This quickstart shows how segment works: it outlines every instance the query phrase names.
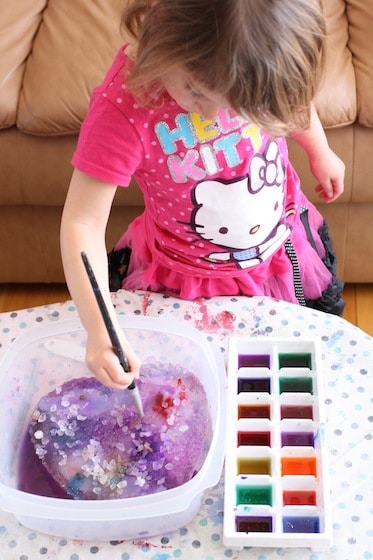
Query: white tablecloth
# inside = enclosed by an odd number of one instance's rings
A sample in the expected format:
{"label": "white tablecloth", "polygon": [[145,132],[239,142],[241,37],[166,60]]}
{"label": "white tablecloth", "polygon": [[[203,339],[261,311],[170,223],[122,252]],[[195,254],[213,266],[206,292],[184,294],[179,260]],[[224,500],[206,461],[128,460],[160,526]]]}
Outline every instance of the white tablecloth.
{"label": "white tablecloth", "polygon": [[[321,342],[326,404],[328,449],[326,457],[329,463],[333,528],[333,544],[329,551],[319,552],[298,548],[252,548],[239,551],[225,547],[222,542],[223,496],[224,484],[223,477],[218,485],[205,494],[200,511],[190,524],[176,531],[142,541],[92,542],[62,539],[31,531],[23,527],[10,515],[0,509],[0,556],[1,560],[121,560],[220,560],[224,559],[289,560],[373,560],[373,455],[372,438],[373,416],[373,338],[343,319],[269,298],[220,297],[194,302],[188,302],[145,292],[132,293],[120,291],[112,295],[118,313],[170,318],[184,321],[204,332],[208,340],[214,342],[225,356],[229,335],[237,335],[279,337],[317,337]],[[0,357],[14,339],[27,329],[38,324],[44,324],[78,316],[72,301],[0,314]]]}

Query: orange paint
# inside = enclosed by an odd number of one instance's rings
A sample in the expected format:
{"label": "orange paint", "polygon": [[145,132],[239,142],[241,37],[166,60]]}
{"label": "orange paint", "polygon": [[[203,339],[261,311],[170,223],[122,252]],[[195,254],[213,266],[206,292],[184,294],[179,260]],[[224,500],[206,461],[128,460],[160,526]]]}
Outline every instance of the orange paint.
{"label": "orange paint", "polygon": [[310,475],[317,476],[316,461],[316,457],[283,457],[281,460],[282,476],[289,475]]}

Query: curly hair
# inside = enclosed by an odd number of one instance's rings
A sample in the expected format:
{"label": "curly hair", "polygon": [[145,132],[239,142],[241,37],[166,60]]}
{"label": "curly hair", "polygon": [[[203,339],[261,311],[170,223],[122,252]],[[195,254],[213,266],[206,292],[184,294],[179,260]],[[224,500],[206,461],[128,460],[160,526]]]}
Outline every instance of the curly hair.
{"label": "curly hair", "polygon": [[190,73],[194,80],[210,90],[225,96],[232,108],[239,114],[275,134],[283,134],[308,128],[310,120],[310,106],[321,80],[324,63],[325,24],[318,0],[127,0],[122,22],[123,31],[135,46],[135,58],[127,82],[136,97],[146,104],[150,104],[162,95],[162,75],[182,65]]}

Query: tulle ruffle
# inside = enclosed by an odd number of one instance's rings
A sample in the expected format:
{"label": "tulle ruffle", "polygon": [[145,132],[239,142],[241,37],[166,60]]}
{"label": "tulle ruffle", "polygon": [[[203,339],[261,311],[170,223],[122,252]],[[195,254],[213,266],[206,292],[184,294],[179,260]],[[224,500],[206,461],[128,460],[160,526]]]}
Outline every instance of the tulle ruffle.
{"label": "tulle ruffle", "polygon": [[[193,300],[199,298],[226,295],[269,296],[294,303],[298,303],[294,287],[294,278],[292,264],[283,246],[270,259],[246,271],[240,271],[236,274],[222,277],[203,277],[181,273],[152,259],[149,252],[144,256],[144,251],[137,250],[137,244],[130,227],[121,239],[116,248],[129,247],[132,251],[127,275],[122,284],[122,288],[129,290],[143,289],[168,294],[188,300]],[[325,248],[318,232],[323,227],[323,218],[313,205],[307,201],[309,232],[312,236],[313,244],[309,242],[306,229],[300,220],[296,221],[290,238],[297,255],[305,300],[315,300],[321,297],[331,283],[333,276],[323,261],[325,257]]]}

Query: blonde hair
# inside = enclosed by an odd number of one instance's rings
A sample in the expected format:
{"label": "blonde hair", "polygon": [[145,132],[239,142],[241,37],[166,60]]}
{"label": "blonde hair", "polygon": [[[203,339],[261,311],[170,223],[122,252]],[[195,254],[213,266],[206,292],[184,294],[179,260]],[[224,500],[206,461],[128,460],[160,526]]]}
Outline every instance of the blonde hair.
{"label": "blonde hair", "polygon": [[136,46],[134,65],[128,78],[128,85],[136,96],[144,103],[151,103],[162,94],[162,74],[180,66],[187,69],[195,81],[202,84],[208,89],[226,97],[230,105],[236,112],[275,134],[281,134],[308,128],[310,120],[310,106],[319,84],[323,67],[325,30],[324,21],[318,0],[126,0],[127,6],[122,21],[123,30]]}

